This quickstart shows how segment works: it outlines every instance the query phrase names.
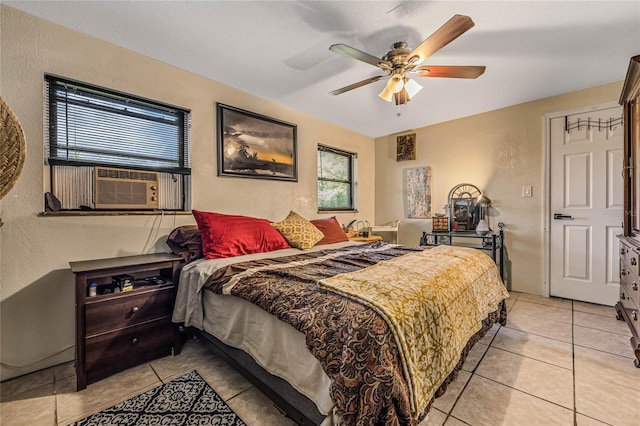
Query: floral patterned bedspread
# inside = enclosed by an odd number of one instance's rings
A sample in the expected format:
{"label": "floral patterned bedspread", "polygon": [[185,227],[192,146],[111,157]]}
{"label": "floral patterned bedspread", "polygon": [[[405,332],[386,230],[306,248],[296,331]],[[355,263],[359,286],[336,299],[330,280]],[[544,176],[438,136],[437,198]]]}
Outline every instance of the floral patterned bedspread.
{"label": "floral patterned bedspread", "polygon": [[[212,291],[244,298],[291,325],[304,334],[308,349],[321,363],[332,384],[330,391],[333,402],[347,425],[415,425],[426,413],[431,404],[418,408],[413,388],[408,384],[417,379],[407,374],[406,354],[402,354],[396,336],[381,313],[358,300],[321,287],[318,282],[342,274],[368,270],[378,263],[413,258],[420,254],[435,251],[380,243],[374,243],[334,250],[302,253],[298,255],[271,259],[264,259],[233,264],[216,271],[208,280],[204,287]],[[491,321],[505,321],[504,313],[489,315]],[[488,312],[497,310],[499,301],[506,296],[500,292],[500,296]],[[481,328],[486,314],[476,322],[474,332]],[[453,371],[443,371],[443,383],[446,387],[446,378]],[[441,335],[442,345],[450,340],[449,336]],[[457,280],[465,277],[454,274],[448,278]],[[433,326],[444,334],[442,326]],[[455,358],[456,363],[460,356],[460,350]],[[485,322],[485,329],[491,325]],[[442,279],[438,285],[444,286]]]}
{"label": "floral patterned bedspread", "polygon": [[500,278],[495,264],[489,256],[476,249],[442,245],[432,249],[384,261],[365,269],[338,275],[318,281],[321,287],[361,302],[378,312],[386,321],[399,347],[405,379],[408,383],[412,412],[417,415],[427,406],[443,380],[454,368],[467,341],[478,331],[482,320],[495,310],[499,302],[509,296]]}

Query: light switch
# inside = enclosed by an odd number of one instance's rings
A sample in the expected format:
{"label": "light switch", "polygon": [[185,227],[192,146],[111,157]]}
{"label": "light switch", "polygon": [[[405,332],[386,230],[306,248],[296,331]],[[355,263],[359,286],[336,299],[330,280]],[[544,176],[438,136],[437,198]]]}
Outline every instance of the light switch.
{"label": "light switch", "polygon": [[522,197],[532,197],[532,187],[531,185],[527,185],[522,187]]}

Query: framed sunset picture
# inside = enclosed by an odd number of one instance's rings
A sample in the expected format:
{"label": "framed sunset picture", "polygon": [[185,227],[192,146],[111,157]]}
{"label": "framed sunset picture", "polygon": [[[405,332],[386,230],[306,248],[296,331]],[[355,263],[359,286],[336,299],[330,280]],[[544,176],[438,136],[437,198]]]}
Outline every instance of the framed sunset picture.
{"label": "framed sunset picture", "polygon": [[217,144],[218,176],[237,177],[291,181],[297,181],[297,126],[280,120],[219,103],[217,103],[217,121],[218,139]]}

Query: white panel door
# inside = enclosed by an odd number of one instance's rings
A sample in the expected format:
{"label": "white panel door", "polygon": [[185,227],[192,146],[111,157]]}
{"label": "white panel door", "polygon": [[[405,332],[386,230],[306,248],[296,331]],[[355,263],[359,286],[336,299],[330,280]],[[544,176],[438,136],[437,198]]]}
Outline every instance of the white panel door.
{"label": "white panel door", "polygon": [[[550,206],[552,215],[550,223],[550,295],[613,306],[618,299],[619,287],[619,263],[617,234],[622,233],[623,209],[623,127],[619,124],[613,129],[606,125],[610,119],[620,118],[622,109],[618,107],[551,119],[551,130]],[[585,125],[566,131],[566,124],[576,124],[579,118]]]}

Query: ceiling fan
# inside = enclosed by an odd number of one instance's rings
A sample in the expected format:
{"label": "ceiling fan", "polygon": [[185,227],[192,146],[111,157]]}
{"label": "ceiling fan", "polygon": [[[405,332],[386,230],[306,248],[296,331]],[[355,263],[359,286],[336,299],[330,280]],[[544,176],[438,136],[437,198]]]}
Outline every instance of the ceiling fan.
{"label": "ceiling fan", "polygon": [[385,86],[378,96],[389,103],[393,98],[396,105],[404,105],[422,89],[421,85],[407,76],[408,73],[414,73],[421,77],[438,77],[475,79],[484,73],[486,66],[444,66],[432,65],[418,66],[426,59],[474,26],[474,23],[470,17],[462,15],[455,15],[412,51],[408,48],[407,43],[403,42],[394,43],[392,49],[387,52],[383,58],[379,58],[344,44],[335,44],[330,46],[330,50],[370,64],[382,69],[386,75],[375,76],[349,85],[329,93],[333,95],[338,95],[377,81],[386,76],[390,77]]}

